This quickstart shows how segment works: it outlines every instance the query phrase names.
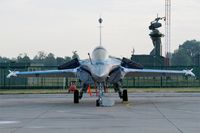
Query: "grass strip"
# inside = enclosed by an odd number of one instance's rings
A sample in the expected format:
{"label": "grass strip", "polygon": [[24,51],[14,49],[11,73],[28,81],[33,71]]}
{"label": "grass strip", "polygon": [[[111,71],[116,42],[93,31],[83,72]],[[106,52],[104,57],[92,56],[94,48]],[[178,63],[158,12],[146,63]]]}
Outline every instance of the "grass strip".
{"label": "grass strip", "polygon": [[[68,90],[64,89],[0,89],[0,95],[9,94],[64,94],[68,93]],[[200,93],[200,88],[128,88],[128,92],[131,93],[140,93],[149,92],[154,93],[152,92],[157,93],[162,92],[181,93]],[[112,89],[108,89],[108,92],[114,92],[114,90]],[[94,92],[96,91],[92,89],[92,92]]]}

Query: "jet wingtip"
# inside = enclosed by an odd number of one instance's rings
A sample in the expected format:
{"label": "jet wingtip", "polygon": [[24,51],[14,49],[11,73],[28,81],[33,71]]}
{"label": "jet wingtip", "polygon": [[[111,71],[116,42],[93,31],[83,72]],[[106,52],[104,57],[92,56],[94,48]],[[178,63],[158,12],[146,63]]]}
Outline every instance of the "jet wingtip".
{"label": "jet wingtip", "polygon": [[5,77],[9,78],[13,77],[17,77],[17,76],[16,72],[18,71],[13,71],[9,70],[9,74]]}
{"label": "jet wingtip", "polygon": [[193,68],[189,70],[184,70],[186,76],[190,76],[195,77],[195,74],[191,71],[193,71]]}

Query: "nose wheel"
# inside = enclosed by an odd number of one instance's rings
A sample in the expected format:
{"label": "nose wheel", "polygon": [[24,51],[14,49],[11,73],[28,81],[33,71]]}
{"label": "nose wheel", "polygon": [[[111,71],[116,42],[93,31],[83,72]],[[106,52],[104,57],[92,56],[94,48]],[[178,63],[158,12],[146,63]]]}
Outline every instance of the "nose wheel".
{"label": "nose wheel", "polygon": [[102,102],[101,98],[100,98],[96,100],[96,105],[97,107],[101,106]]}
{"label": "nose wheel", "polygon": [[104,88],[104,85],[102,83],[98,83],[100,84],[97,84],[97,88],[98,94],[99,95],[97,100],[96,101],[96,105],[97,107],[102,106],[102,98],[104,94],[104,90],[103,92]]}

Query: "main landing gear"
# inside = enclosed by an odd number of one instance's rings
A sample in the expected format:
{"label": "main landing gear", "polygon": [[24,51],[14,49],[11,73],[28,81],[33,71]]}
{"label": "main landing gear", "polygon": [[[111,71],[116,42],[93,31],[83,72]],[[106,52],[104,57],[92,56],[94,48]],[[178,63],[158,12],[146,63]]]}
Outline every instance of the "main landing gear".
{"label": "main landing gear", "polygon": [[128,93],[126,89],[124,90],[123,91],[123,97],[122,95],[123,102],[127,102],[128,100]]}
{"label": "main landing gear", "polygon": [[74,104],[79,103],[79,90],[75,90],[74,93],[74,103],[76,103]]}
{"label": "main landing gear", "polygon": [[[97,87],[97,90],[99,95],[97,100],[96,101],[96,105],[97,107],[102,106],[111,106],[115,103],[109,103],[109,105],[107,105],[108,103],[105,105],[106,101],[105,103],[104,91],[104,87],[102,83],[99,83]],[[117,91],[121,100],[122,98],[123,102],[127,102],[128,100],[128,93],[126,89],[125,89],[122,91],[118,85],[115,89],[116,93]],[[79,90],[75,90],[74,93],[74,102],[75,104],[79,103],[79,99],[81,99],[83,94],[83,91],[85,90],[80,90],[80,93]],[[104,103],[103,101],[104,99]]]}
{"label": "main landing gear", "polygon": [[126,89],[125,88],[122,92],[121,85],[121,83],[119,82],[114,84],[114,89],[116,93],[117,91],[121,100],[122,98],[123,102],[127,102],[128,100],[128,93]]}
{"label": "main landing gear", "polygon": [[80,102],[78,101],[83,97],[83,93],[87,92],[88,85],[87,84],[83,84],[83,88],[79,89],[81,90],[76,89],[74,92],[74,102],[75,104]]}

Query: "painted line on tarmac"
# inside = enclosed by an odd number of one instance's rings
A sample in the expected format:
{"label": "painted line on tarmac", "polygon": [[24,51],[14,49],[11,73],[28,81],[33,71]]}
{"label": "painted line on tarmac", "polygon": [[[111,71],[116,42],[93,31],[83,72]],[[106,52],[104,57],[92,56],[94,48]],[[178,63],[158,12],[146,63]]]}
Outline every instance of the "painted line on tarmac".
{"label": "painted line on tarmac", "polygon": [[0,121],[0,125],[3,124],[17,124],[21,122],[19,121]]}

